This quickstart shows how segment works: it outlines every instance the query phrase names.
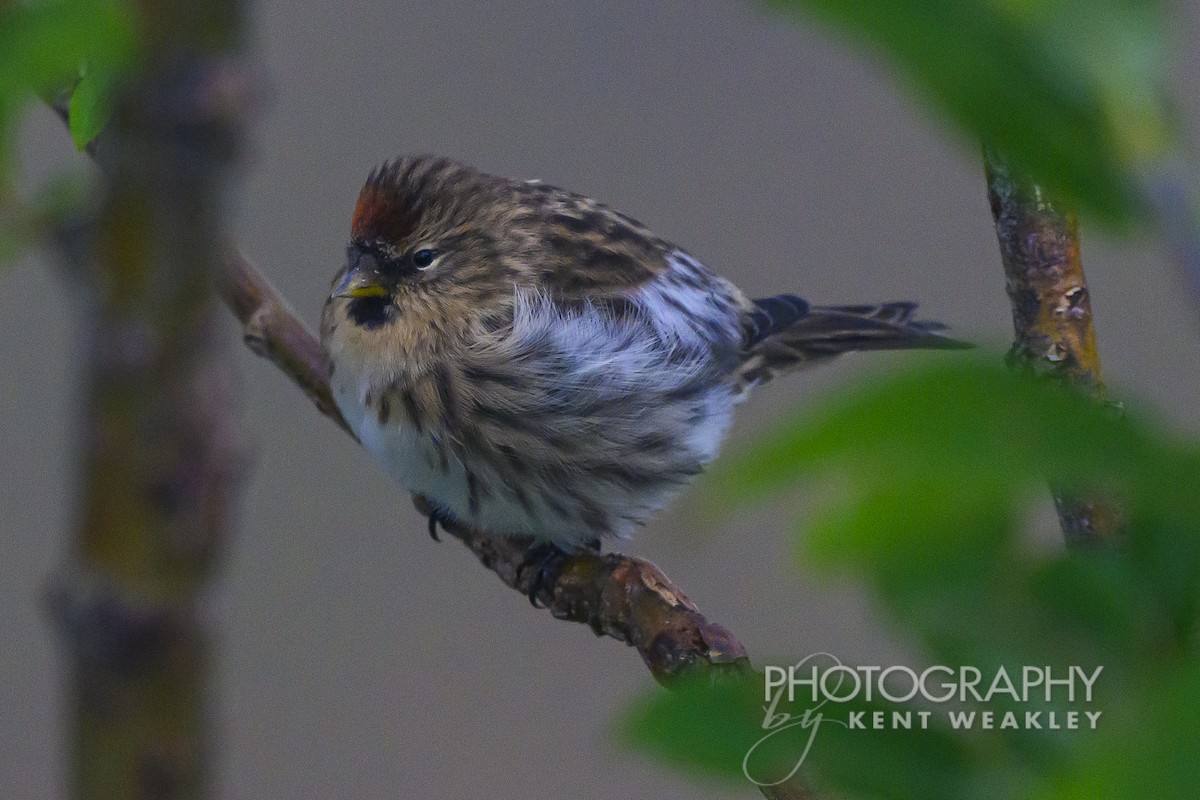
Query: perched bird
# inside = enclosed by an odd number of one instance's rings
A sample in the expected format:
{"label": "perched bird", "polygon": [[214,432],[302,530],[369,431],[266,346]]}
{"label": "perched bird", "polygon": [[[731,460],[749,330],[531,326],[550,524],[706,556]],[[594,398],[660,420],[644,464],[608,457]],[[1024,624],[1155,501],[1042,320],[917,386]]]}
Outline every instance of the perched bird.
{"label": "perched bird", "polygon": [[961,347],[961,343],[938,334],[941,324],[913,320],[914,303],[818,307],[788,293],[755,301],[679,247],[655,235],[639,222],[594,200],[536,181],[521,182],[493,176],[445,158],[417,156],[387,162],[372,172],[356,202],[345,266],[336,276],[322,314],[321,335],[337,405],[365,448],[405,487],[428,498],[439,516],[499,535],[522,535],[569,551],[607,537],[624,537],[666,503],[715,457],[737,403],[754,387],[785,371],[810,366],[849,351]]}

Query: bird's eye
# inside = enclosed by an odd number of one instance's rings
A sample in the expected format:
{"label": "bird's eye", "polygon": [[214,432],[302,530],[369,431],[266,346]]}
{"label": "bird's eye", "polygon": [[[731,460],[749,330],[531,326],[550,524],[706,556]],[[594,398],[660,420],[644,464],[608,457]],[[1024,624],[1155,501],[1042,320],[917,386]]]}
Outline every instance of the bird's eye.
{"label": "bird's eye", "polygon": [[412,258],[412,262],[415,267],[419,269],[425,269],[431,266],[436,257],[436,253],[433,249],[423,248],[413,253]]}

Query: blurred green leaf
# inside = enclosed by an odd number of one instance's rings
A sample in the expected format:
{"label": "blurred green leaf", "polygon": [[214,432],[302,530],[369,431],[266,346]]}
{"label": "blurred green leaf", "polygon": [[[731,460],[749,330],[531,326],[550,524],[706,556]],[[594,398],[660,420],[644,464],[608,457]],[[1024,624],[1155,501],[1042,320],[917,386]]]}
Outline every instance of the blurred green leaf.
{"label": "blurred green leaf", "polygon": [[1200,726],[1195,725],[1195,715],[1200,706],[1200,666],[1193,663],[1178,671],[1162,671],[1146,676],[1144,684],[1135,688],[1137,702],[1128,704],[1123,711],[1111,716],[1102,730],[1102,735],[1084,746],[1076,759],[1040,792],[1029,796],[1035,800],[1125,800],[1193,797],[1200,777]]}
{"label": "blurred green leaf", "polygon": [[[134,32],[131,17],[125,5],[117,0],[44,0],[26,4],[9,3],[0,8],[0,167],[7,165],[15,121],[27,102],[35,96],[51,97],[71,88],[86,63],[98,76],[110,75],[129,65],[134,51]],[[84,90],[95,94],[101,86],[92,86]],[[88,121],[94,127],[96,117],[93,113]],[[2,172],[0,180],[6,179],[7,172]]]}
{"label": "blurred green leaf", "polygon": [[[947,495],[947,501],[992,506],[1050,480],[1067,487],[1103,486],[1116,493],[1128,493],[1179,519],[1194,519],[1200,505],[1200,447],[1178,443],[1152,423],[1129,412],[1122,417],[1061,385],[1005,369],[998,357],[987,353],[938,358],[931,366],[851,385],[822,403],[804,409],[740,453],[735,453],[714,465],[709,487],[713,507],[747,502],[777,490],[799,478],[823,474],[845,475],[861,494],[865,483],[905,485],[906,492],[925,485],[941,491],[952,490],[958,481],[970,481],[969,490]],[[938,513],[932,502],[903,512],[915,525],[939,528],[938,519],[912,518],[924,509]]]}
{"label": "blurred green leaf", "polygon": [[115,72],[102,68],[91,68],[86,70],[71,95],[69,103],[69,122],[70,132],[77,148],[82,151],[102,130],[111,114],[112,92],[116,78]]}
{"label": "blurred green leaf", "polygon": [[[909,633],[923,664],[975,667],[985,672],[1026,665],[1104,667],[1094,698],[1084,709],[1055,700],[1042,706],[1000,696],[985,706],[993,712],[1100,710],[1106,723],[1096,731],[1035,729],[955,731],[943,723],[924,730],[851,730],[835,725],[824,728],[805,762],[805,775],[836,796],[863,798],[927,797],[1064,800],[1088,797],[1175,797],[1200,780],[1192,715],[1200,705],[1200,669],[1196,657],[1200,594],[1200,449],[1134,413],[1119,416],[1060,384],[1009,371],[994,357],[964,356],[858,384],[794,417],[715,470],[710,484],[717,504],[744,503],[803,480],[822,480],[830,487],[797,549],[808,564],[860,572],[885,612]],[[626,721],[626,740],[672,763],[731,773],[763,729],[763,697],[714,697],[702,687],[644,699]],[[1119,499],[1128,516],[1125,547],[1070,553],[1028,547],[1020,535],[1033,498],[1045,496],[1047,475],[1058,485]],[[767,769],[794,762],[805,743],[791,740],[763,753]],[[1157,753],[1166,754],[1161,769],[1147,767]]]}
{"label": "blurred green leaf", "polygon": [[110,71],[128,64],[133,54],[134,38],[131,16],[124,4],[115,0],[44,0],[27,4],[10,3],[0,9],[0,106],[10,110],[32,94],[50,94],[71,86],[85,64],[99,65]]}
{"label": "blurred green leaf", "polygon": [[980,741],[954,736],[940,719],[931,718],[927,728],[914,716],[911,730],[848,729],[851,715],[904,713],[913,709],[880,700],[817,704],[798,695],[792,703],[782,696],[773,707],[768,704],[761,675],[738,682],[728,681],[684,680],[667,692],[657,690],[642,697],[620,721],[619,734],[623,742],[675,765],[742,784],[774,785],[797,776],[821,790],[832,789],[858,797],[885,800],[921,800],[970,797],[975,780],[971,767]]}
{"label": "blurred green leaf", "polygon": [[[864,570],[889,609],[938,657],[969,657],[990,662],[1008,656],[1034,657],[1049,636],[1057,635],[1077,660],[1112,647],[1179,648],[1193,635],[1200,597],[1200,448],[1173,439],[1157,426],[1130,413],[1122,416],[1057,383],[1010,371],[995,358],[966,356],[855,386],[791,419],[747,450],[714,467],[712,479],[714,503],[745,502],[804,478],[824,480],[833,487],[798,546],[798,557],[810,564]],[[1120,502],[1129,516],[1129,546],[1118,565],[1106,553],[1090,554],[1059,564],[1030,557],[1017,535],[1033,497],[1044,496],[1047,479],[1078,492],[1098,491]],[[1047,570],[1056,576],[1052,589],[1044,580]],[[1096,609],[1107,609],[1110,615],[1098,619]]]}
{"label": "blurred green leaf", "polygon": [[[672,763],[698,768],[710,775],[732,781],[745,781],[743,762],[751,748],[764,734],[762,728],[761,691],[750,681],[730,681],[711,686],[699,681],[681,681],[671,693],[652,691],[632,708],[619,723],[619,735],[626,744],[644,749]],[[797,730],[766,742],[757,757],[765,782],[773,782],[789,774],[794,756],[787,751],[801,752],[806,735]]]}
{"label": "blurred green leaf", "polygon": [[11,184],[13,136],[21,113],[34,97],[55,98],[76,86],[76,90],[70,99],[71,134],[81,149],[104,125],[114,78],[131,65],[135,49],[134,26],[130,11],[121,0],[42,0],[22,4],[9,2],[0,6],[0,193],[6,204],[0,219],[0,260],[9,259],[30,243],[32,232],[46,227],[46,214],[66,211],[61,203],[33,203],[26,214],[20,202],[10,202],[14,192]]}
{"label": "blurred green leaf", "polygon": [[1177,143],[1166,88],[1166,14],[1157,0],[808,0],[771,0],[773,5],[808,12],[881,50],[902,69],[916,89],[967,134],[990,144],[1048,188],[1112,226],[1127,227],[1142,214],[1137,188],[1144,162],[1163,158]]}

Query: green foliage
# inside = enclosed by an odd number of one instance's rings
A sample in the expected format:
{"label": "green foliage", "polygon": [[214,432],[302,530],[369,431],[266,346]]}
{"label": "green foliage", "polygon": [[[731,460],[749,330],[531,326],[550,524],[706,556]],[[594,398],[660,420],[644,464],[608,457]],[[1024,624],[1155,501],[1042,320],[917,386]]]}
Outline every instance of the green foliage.
{"label": "green foliage", "polygon": [[775,6],[806,11],[883,51],[903,70],[915,88],[966,133],[999,149],[1011,162],[1036,176],[1039,182],[1112,226],[1129,226],[1141,213],[1137,186],[1151,162],[1164,158],[1176,144],[1166,87],[1166,19],[1160,0],[820,0],[770,0]]}
{"label": "green foliage", "polygon": [[715,686],[703,681],[683,681],[668,693],[659,691],[646,697],[622,719],[620,733],[624,742],[666,761],[731,783],[773,785],[796,774],[807,780],[818,777],[852,796],[912,800],[959,797],[972,782],[970,748],[943,729],[877,732],[847,730],[839,721],[850,711],[873,712],[888,707],[876,702],[851,702],[835,711],[800,702],[782,703],[773,710],[778,728],[764,729],[764,703],[762,682],[750,680],[740,682],[724,681]]}
{"label": "green foliage", "polygon": [[86,66],[79,82],[72,93],[69,102],[69,120],[70,132],[77,148],[83,150],[103,129],[111,113],[112,93],[116,79],[116,73],[112,70],[104,67]]}
{"label": "green foliage", "polygon": [[26,212],[30,210],[34,218],[45,216],[51,209],[26,209],[15,200],[11,184],[13,136],[18,120],[28,104],[38,98],[55,98],[79,85],[70,100],[72,137],[81,149],[101,130],[108,115],[112,83],[120,72],[129,67],[134,51],[134,32],[130,14],[120,0],[43,0],[26,4],[8,3],[0,6],[0,229],[0,263],[13,256],[28,239],[27,231],[38,226]]}
{"label": "green foliage", "polygon": [[[1104,714],[1096,731],[953,730],[937,715],[929,730],[848,730],[835,724],[823,724],[804,763],[806,773],[820,788],[857,798],[989,798],[1180,797],[1200,782],[1200,738],[1191,717],[1200,706],[1200,661],[1195,657],[1200,597],[1200,450],[1134,414],[1119,416],[1057,384],[1010,372],[998,363],[969,356],[855,387],[788,421],[745,453],[718,467],[710,482],[714,506],[744,503],[807,479],[825,481],[833,498],[801,539],[797,555],[824,570],[860,572],[882,606],[913,638],[924,664],[969,665],[987,671],[1024,665],[1104,667],[1095,702],[1085,707]],[[730,688],[691,684],[644,699],[623,724],[627,740],[665,759],[741,780],[746,747],[764,736],[763,686],[759,680]],[[1100,492],[1121,502],[1129,518],[1124,548],[1070,554],[1041,552],[1021,539],[1031,500],[1044,495],[1046,478],[1077,493]],[[761,775],[795,762],[804,744],[793,739],[761,754]],[[1024,712],[1030,707],[996,697],[986,708]],[[806,706],[799,702],[787,710],[798,718]],[[904,710],[904,705],[879,704],[883,710]]]}
{"label": "green foliage", "polygon": [[[11,130],[13,120],[28,101],[38,95],[48,97],[71,88],[85,68],[92,77],[84,82],[93,84],[87,91],[94,96],[102,94],[102,85],[116,71],[128,65],[133,52],[133,31],[129,15],[123,4],[110,0],[45,0],[28,4],[9,4],[0,9],[0,120],[5,130]],[[95,127],[94,116],[88,124]]]}

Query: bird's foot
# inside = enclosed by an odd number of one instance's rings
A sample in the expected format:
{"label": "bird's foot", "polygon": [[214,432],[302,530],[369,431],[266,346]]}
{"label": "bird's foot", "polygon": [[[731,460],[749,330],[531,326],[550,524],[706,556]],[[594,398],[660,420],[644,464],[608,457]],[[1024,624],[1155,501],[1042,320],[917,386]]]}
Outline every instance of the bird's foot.
{"label": "bird's foot", "polygon": [[[526,597],[535,608],[541,608],[537,598],[543,587],[552,586],[557,579],[566,560],[573,554],[552,543],[542,543],[529,548],[517,574],[522,574],[528,569],[536,569]],[[582,550],[591,551],[598,555],[601,551],[601,543],[599,538],[583,543]]]}
{"label": "bird's foot", "polygon": [[542,608],[537,598],[542,589],[548,585],[553,586],[564,563],[569,554],[552,543],[543,543],[535,546],[528,550],[520,568],[521,574],[530,568],[535,570],[527,595],[531,605],[535,608]]}
{"label": "bird's foot", "polygon": [[535,570],[527,595],[531,605],[535,608],[542,608],[538,601],[538,596],[543,588],[548,585],[552,586],[569,554],[553,543],[543,543],[530,548],[526,554],[517,574],[522,574],[529,569]]}

